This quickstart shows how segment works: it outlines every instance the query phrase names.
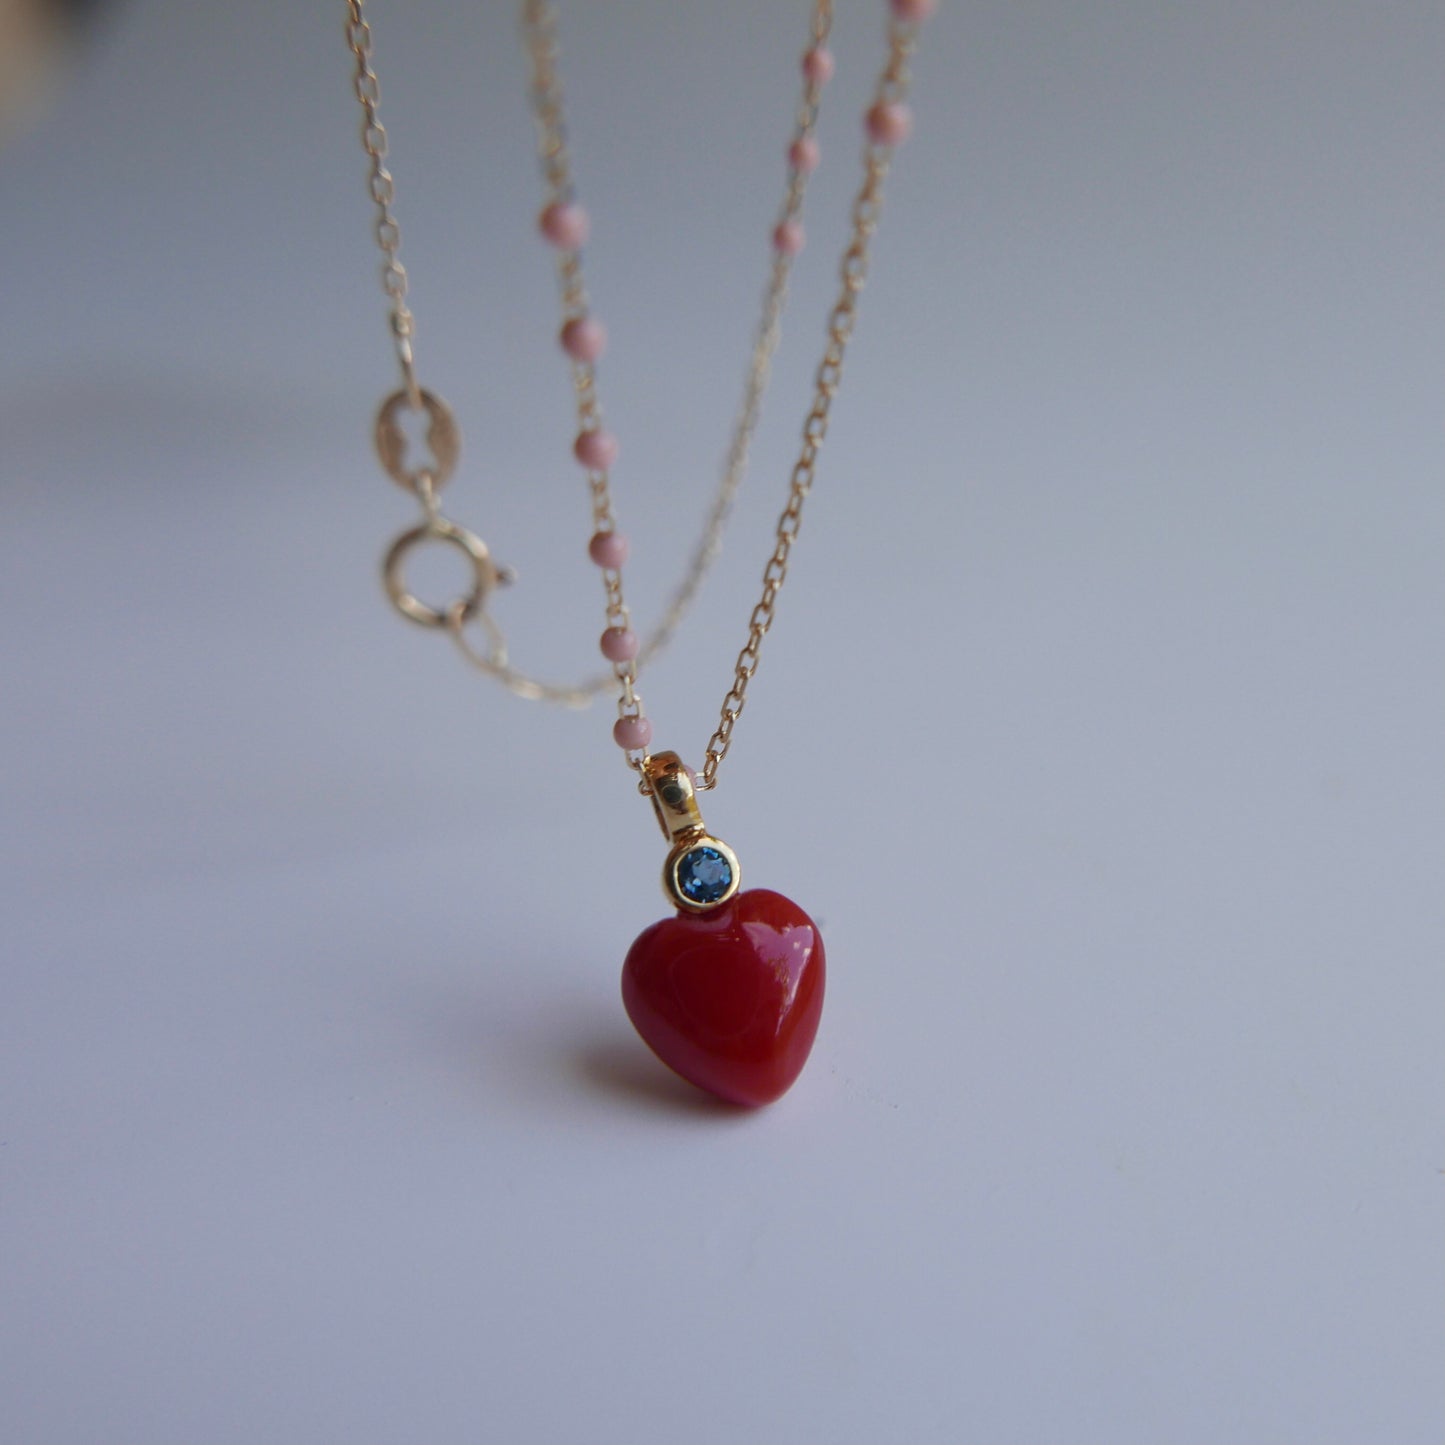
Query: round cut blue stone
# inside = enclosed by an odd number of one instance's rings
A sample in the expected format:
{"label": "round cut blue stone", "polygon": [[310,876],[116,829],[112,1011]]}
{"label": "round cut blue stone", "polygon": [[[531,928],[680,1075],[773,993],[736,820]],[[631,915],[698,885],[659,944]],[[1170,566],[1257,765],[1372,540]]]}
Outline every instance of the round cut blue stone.
{"label": "round cut blue stone", "polygon": [[733,882],[733,870],[726,857],[716,848],[706,845],[699,845],[688,852],[679,860],[676,871],[678,889],[685,898],[695,904],[715,903],[725,895]]}

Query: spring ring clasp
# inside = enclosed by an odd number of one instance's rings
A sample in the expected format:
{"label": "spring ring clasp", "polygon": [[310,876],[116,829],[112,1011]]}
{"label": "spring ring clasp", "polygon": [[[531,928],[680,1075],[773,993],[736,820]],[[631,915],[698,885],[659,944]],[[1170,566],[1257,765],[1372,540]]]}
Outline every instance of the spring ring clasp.
{"label": "spring ring clasp", "polygon": [[[493,589],[514,579],[510,569],[497,566],[481,536],[443,516],[439,508],[439,492],[453,474],[460,451],[460,432],[449,406],[432,391],[412,386],[392,393],[381,404],[375,422],[374,439],[379,461],[389,477],[418,498],[425,520],[395,538],[382,562],[383,585],[392,605],[411,623],[458,633],[474,619],[481,623],[490,641],[486,662],[493,667],[507,667],[507,647],[501,630],[486,612],[486,602]],[[433,542],[456,547],[469,561],[471,586],[445,607],[432,606],[413,593],[405,580],[406,563],[416,548]],[[425,418],[424,445],[431,455],[416,465],[409,455],[412,445],[402,424],[402,415],[419,409]]]}

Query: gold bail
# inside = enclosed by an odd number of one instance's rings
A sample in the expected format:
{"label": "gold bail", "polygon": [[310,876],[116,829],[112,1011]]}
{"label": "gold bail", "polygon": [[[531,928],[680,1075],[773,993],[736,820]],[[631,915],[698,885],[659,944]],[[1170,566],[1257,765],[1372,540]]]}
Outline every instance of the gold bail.
{"label": "gold bail", "polygon": [[687,839],[706,831],[698,804],[694,776],[675,752],[664,752],[648,756],[643,763],[643,771],[649,785],[655,813],[665,836],[675,841]]}
{"label": "gold bail", "polygon": [[679,908],[688,913],[702,913],[726,903],[737,893],[742,875],[736,854],[727,844],[707,832],[698,805],[695,777],[675,753],[666,752],[647,756],[642,765],[659,823],[672,846],[664,863],[662,881],[665,894]]}

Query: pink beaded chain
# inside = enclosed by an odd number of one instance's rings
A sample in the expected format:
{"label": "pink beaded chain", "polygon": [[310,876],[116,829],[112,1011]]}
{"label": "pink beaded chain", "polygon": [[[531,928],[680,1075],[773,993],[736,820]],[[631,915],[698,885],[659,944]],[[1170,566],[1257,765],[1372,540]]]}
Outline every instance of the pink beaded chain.
{"label": "pink beaded chain", "polygon": [[[514,579],[509,569],[496,568],[478,535],[441,514],[437,495],[455,465],[461,437],[447,404],[418,384],[413,353],[415,323],[407,301],[407,277],[397,256],[401,238],[394,207],[394,184],[385,162],[389,142],[378,115],[379,91],[363,0],[348,0],[347,40],[356,62],[353,88],[363,111],[362,144],[371,162],[370,191],[377,210],[375,236],[384,258],[382,285],[391,301],[391,321],[404,388],[384,401],[377,419],[377,448],[385,471],[421,501],[424,521],[395,540],[382,567],[386,589],[398,611],[414,623],[445,630],[468,661],[521,697],[580,707],[618,684],[614,670],[570,686],[544,682],[511,666],[504,636],[485,606],[492,587]],[[803,95],[796,112],[785,197],[774,233],[773,259],[743,394],[718,487],[688,564],[666,607],[635,655],[638,671],[670,641],[718,552],[733,502],[747,470],[749,453],[779,336],[792,259],[801,243],[801,219],[807,179],[818,159],[813,135],[821,86],[816,66],[805,66]],[[586,215],[574,206],[555,61],[555,22],[550,8],[527,5],[522,12],[533,61],[533,94],[550,197],[542,229],[560,248],[564,323],[558,340],[575,366],[580,430],[596,429],[601,417],[593,402],[591,366],[606,349],[606,331],[590,313],[582,279],[580,248],[586,237]],[[466,552],[474,573],[472,591],[443,609],[431,608],[407,589],[403,575],[409,552],[426,543],[445,543]],[[425,414],[432,458],[421,466],[407,465],[408,440],[400,424],[405,411]],[[823,52],[832,23],[832,0],[813,0],[810,51]],[[579,459],[591,467],[608,461],[604,442],[584,441]],[[474,619],[488,636],[484,651],[474,648],[466,625]],[[621,620],[612,633],[630,632],[620,597],[608,609]]]}
{"label": "pink beaded chain", "polygon": [[[654,731],[635,686],[640,643],[630,624],[623,593],[623,568],[630,552],[627,538],[615,525],[609,474],[621,451],[617,437],[602,424],[593,368],[605,349],[606,329],[584,306],[577,259],[591,232],[590,214],[574,196],[565,157],[560,96],[556,83],[554,26],[548,0],[528,0],[523,15],[535,65],[533,90],[549,197],[539,217],[540,235],[558,251],[564,314],[561,343],[573,366],[580,426],[573,444],[573,456],[586,471],[593,501],[594,531],[588,546],[589,557],[602,570],[607,602],[607,625],[598,643],[619,684],[618,715],[612,734],[633,769],[643,773]],[[817,373],[814,403],[805,422],[803,452],[793,471],[788,502],[778,524],[775,549],[764,575],[764,592],[750,619],[750,628],[697,787],[712,788],[756,666],[762,637],[768,630],[814,470],[868,264],[868,245],[880,215],[882,183],[893,150],[907,138],[912,128],[906,64],[914,46],[917,26],[934,12],[937,0],[891,0],[887,59],[864,117],[864,182],[854,203],[852,235],[842,261],[842,291],[829,317],[828,345]],[[820,91],[834,73],[834,56],[824,43],[830,7],[819,5],[814,40],[801,58],[808,121],[788,147],[788,161],[799,196],[799,180],[816,169],[822,154],[810,127]],[[795,205],[788,206],[772,231],[772,245],[779,259],[791,259],[803,250],[806,235]]]}
{"label": "pink beaded chain", "polygon": [[[822,156],[813,132],[822,90],[834,73],[834,60],[828,46],[833,0],[813,0],[810,42],[801,59],[803,93],[787,153],[789,186],[771,235],[773,265],[752,362],[722,484],[690,567],[661,621],[644,644],[633,630],[622,584],[629,543],[615,523],[609,476],[621,450],[616,436],[603,425],[595,369],[607,346],[607,330],[591,310],[582,280],[581,253],[592,229],[588,212],[574,196],[557,68],[556,22],[549,0],[523,0],[523,25],[532,63],[532,96],[547,194],[538,222],[542,237],[557,251],[563,317],[558,341],[570,362],[579,422],[572,453],[587,475],[594,524],[588,554],[603,575],[607,622],[598,644],[611,672],[572,688],[540,682],[512,668],[500,630],[486,612],[486,597],[511,574],[495,565],[482,538],[440,514],[438,494],[454,467],[461,439],[447,405],[417,383],[405,270],[396,256],[401,238],[393,207],[394,185],[385,164],[387,137],[377,115],[378,85],[371,63],[371,36],[361,0],[348,0],[347,39],[356,61],[354,89],[363,111],[362,142],[371,163],[370,191],[378,212],[375,228],[403,387],[384,402],[377,420],[377,451],[388,474],[421,500],[424,522],[395,540],[383,566],[387,590],[398,609],[413,622],[447,630],[469,660],[523,697],[578,705],[611,684],[619,691],[613,736],[647,793],[646,768],[653,730],[635,686],[640,668],[669,638],[717,551],[734,493],[742,478],[778,332],[790,265],[806,244],[801,210],[807,182]],[[812,484],[867,268],[891,154],[911,131],[907,67],[919,24],[932,14],[936,0],[890,0],[887,57],[864,117],[863,182],[852,205],[850,235],[840,266],[841,290],[828,316],[827,343],[815,376],[814,395],[763,584],[696,787],[712,788],[746,699]],[[427,541],[445,542],[467,553],[474,577],[471,592],[441,610],[430,607],[407,590],[400,574],[410,548]],[[421,466],[406,465],[407,442],[397,415],[403,409],[425,414],[431,459]],[[465,629],[475,618],[491,639],[485,654],[472,648]]]}

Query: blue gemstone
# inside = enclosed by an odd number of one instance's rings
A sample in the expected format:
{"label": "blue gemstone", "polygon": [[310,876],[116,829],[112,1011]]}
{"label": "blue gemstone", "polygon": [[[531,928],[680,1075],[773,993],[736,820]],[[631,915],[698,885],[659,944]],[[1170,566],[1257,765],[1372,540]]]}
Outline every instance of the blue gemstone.
{"label": "blue gemstone", "polygon": [[692,849],[679,860],[676,871],[677,884],[680,892],[688,901],[698,904],[716,903],[726,894],[733,881],[733,870],[726,857],[716,848],[704,844]]}

